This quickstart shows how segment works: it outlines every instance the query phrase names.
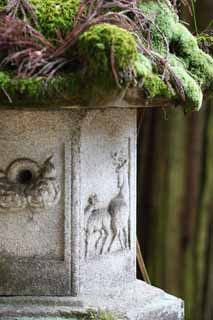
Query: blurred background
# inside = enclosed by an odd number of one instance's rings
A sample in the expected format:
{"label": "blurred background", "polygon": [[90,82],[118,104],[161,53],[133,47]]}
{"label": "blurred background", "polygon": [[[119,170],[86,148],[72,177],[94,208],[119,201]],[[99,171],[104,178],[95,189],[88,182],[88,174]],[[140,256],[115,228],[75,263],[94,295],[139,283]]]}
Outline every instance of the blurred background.
{"label": "blurred background", "polygon": [[[138,238],[150,279],[152,284],[161,288],[185,300],[186,320],[213,320],[213,314],[213,99],[206,98],[201,111],[185,116],[181,109],[172,110],[152,109],[139,112],[138,151]],[[203,31],[213,19],[213,0],[197,0],[195,6],[199,31]],[[187,20],[193,31],[193,17],[183,8],[183,18]],[[137,277],[142,278],[140,270]]]}

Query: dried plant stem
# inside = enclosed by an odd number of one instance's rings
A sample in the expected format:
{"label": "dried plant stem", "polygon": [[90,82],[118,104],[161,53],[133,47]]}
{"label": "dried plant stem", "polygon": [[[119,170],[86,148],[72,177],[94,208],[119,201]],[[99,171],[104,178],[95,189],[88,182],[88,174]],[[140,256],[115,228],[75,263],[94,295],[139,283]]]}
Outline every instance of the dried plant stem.
{"label": "dried plant stem", "polygon": [[137,240],[136,246],[137,252],[137,259],[140,270],[144,280],[146,283],[151,284],[151,282],[146,268],[142,254],[142,253],[138,239]]}

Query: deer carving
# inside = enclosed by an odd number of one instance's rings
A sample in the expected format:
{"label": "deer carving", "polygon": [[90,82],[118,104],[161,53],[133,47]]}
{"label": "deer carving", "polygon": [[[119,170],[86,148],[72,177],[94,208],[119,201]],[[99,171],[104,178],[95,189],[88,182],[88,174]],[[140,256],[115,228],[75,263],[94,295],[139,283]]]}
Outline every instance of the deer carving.
{"label": "deer carving", "polygon": [[109,237],[111,229],[111,218],[108,211],[107,212],[107,208],[97,208],[98,199],[96,194],[94,194],[90,196],[88,200],[88,204],[84,211],[85,226],[86,240],[85,256],[88,257],[89,253],[89,245],[91,237],[94,233],[99,232],[99,236],[95,244],[95,249],[97,249],[101,241],[100,254],[103,254],[106,242],[108,237]]}
{"label": "deer carving", "polygon": [[97,232],[99,232],[99,236],[95,243],[95,249],[98,249],[100,242],[100,254],[103,254],[107,245],[107,241],[109,238],[109,243],[107,251],[110,252],[114,243],[116,239],[118,239],[122,250],[128,247],[129,214],[129,193],[128,170],[125,169],[128,163],[123,154],[114,153],[112,157],[116,170],[115,170],[117,177],[117,184],[118,192],[116,196],[110,201],[108,207],[98,207],[98,199],[96,194],[91,195],[88,200],[88,203],[84,211],[84,227],[86,240],[85,243],[85,256],[88,257],[89,253],[89,247],[91,240],[92,235]]}
{"label": "deer carving", "polygon": [[110,252],[114,242],[118,237],[120,244],[122,250],[128,247],[128,236],[129,214],[128,201],[129,191],[128,174],[126,169],[127,161],[124,156],[117,153],[112,155],[116,168],[117,180],[117,184],[119,192],[110,202],[108,207],[108,211],[111,217],[111,222],[112,238],[108,250]]}

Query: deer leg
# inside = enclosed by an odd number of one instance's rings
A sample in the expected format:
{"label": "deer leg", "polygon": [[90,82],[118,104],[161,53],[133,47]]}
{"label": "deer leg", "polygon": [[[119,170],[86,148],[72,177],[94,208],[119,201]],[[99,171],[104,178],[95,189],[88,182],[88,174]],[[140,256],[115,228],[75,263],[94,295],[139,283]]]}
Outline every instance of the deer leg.
{"label": "deer leg", "polygon": [[113,226],[112,229],[113,234],[112,237],[110,244],[108,248],[108,252],[110,252],[113,244],[115,240],[118,235],[118,230],[116,226]]}
{"label": "deer leg", "polygon": [[118,236],[120,244],[122,250],[125,248],[123,244],[122,236],[122,232],[120,231],[119,230]]}
{"label": "deer leg", "polygon": [[85,256],[87,259],[89,252],[89,233],[87,230],[86,234],[85,247]]}
{"label": "deer leg", "polygon": [[125,226],[123,229],[124,240],[125,248],[128,248],[128,234],[127,229]]}
{"label": "deer leg", "polygon": [[100,249],[100,254],[103,254],[105,245],[108,237],[109,235],[108,231],[106,230],[104,230],[105,234],[105,236],[103,240],[101,250]]}
{"label": "deer leg", "polygon": [[102,238],[103,234],[102,230],[98,231],[100,232],[99,238],[97,240],[95,244],[95,249],[99,248],[98,247],[98,245],[100,241]]}

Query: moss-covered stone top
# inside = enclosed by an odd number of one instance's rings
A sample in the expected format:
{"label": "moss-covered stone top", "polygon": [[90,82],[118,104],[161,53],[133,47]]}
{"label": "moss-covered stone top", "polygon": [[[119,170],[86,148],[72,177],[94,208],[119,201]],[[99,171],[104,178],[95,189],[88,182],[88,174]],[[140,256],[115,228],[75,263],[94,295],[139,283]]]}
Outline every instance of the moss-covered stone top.
{"label": "moss-covered stone top", "polygon": [[150,1],[136,1],[130,0],[128,6],[124,0],[117,1],[111,0],[102,1],[82,0],[30,0],[12,1],[0,0],[1,13],[0,18],[0,89],[1,105],[21,106],[62,105],[90,105],[101,104],[110,97],[110,103],[117,98],[136,95],[137,105],[152,104],[159,100],[183,105],[185,111],[199,110],[203,100],[203,92],[213,86],[213,61],[210,50],[206,53],[201,49],[204,41],[202,34],[198,39],[189,32],[185,25],[181,23],[174,7],[170,5],[168,0]]}

